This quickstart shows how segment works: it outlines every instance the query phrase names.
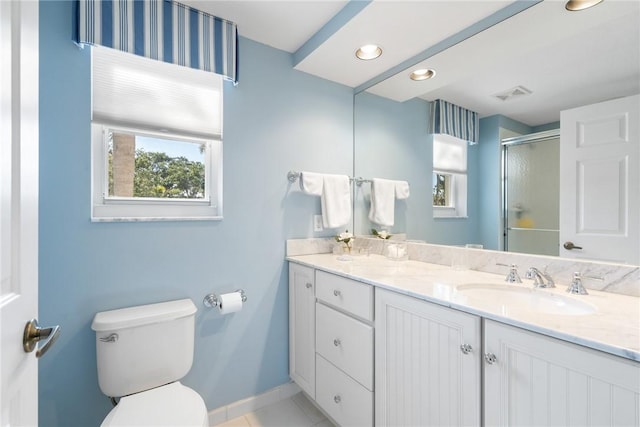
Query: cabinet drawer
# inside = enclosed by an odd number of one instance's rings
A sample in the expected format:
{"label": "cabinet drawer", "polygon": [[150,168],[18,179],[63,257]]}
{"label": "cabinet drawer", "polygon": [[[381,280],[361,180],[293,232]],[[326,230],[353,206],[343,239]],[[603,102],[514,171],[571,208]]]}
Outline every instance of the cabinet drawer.
{"label": "cabinet drawer", "polygon": [[316,307],[316,351],[328,360],[367,388],[373,391],[373,328],[355,319],[317,302]]}
{"label": "cabinet drawer", "polygon": [[316,271],[316,297],[321,300],[329,304],[351,313],[366,320],[373,321],[373,288],[372,286],[321,271]]}
{"label": "cabinet drawer", "polygon": [[316,358],[316,370],[317,374],[316,389],[316,402],[323,409],[341,426],[373,426],[373,394],[319,355]]}

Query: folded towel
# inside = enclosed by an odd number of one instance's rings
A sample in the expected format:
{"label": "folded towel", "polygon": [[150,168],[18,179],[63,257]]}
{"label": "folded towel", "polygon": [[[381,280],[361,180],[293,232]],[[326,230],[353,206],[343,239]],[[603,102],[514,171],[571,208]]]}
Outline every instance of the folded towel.
{"label": "folded towel", "polygon": [[336,228],[341,227],[347,224],[351,217],[351,190],[349,177],[345,175],[331,175],[325,174],[323,177],[323,186],[321,200],[323,219],[323,226],[326,228]]}
{"label": "folded towel", "polygon": [[336,228],[341,227],[347,224],[351,218],[351,191],[349,177],[346,175],[338,175],[322,174],[311,172],[301,172],[300,177],[300,187],[302,191],[308,194],[321,197],[321,201],[323,224],[323,228]]}
{"label": "folded towel", "polygon": [[383,226],[393,226],[394,222],[396,185],[397,181],[375,178],[373,178],[371,185],[371,205],[369,215],[369,219],[373,222]]}
{"label": "folded towel", "polygon": [[301,172],[299,180],[301,190],[306,193],[316,196],[321,196],[323,188],[323,174],[321,174],[310,172]]}
{"label": "folded towel", "polygon": [[406,199],[410,196],[410,192],[409,183],[406,181],[396,181],[395,190],[395,195],[396,199],[401,200]]}

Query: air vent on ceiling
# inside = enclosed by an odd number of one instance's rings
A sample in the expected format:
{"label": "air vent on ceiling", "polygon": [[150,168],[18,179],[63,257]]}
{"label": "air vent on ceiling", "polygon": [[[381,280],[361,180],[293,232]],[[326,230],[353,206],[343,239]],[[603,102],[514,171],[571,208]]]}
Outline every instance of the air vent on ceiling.
{"label": "air vent on ceiling", "polygon": [[503,101],[505,101],[524,96],[529,95],[533,92],[522,86],[517,86],[511,89],[492,95],[495,97]]}

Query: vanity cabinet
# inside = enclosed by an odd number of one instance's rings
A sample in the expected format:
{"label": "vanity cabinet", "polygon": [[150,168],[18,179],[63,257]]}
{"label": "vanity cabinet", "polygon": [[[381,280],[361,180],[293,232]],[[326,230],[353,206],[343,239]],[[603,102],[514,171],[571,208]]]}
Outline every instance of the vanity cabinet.
{"label": "vanity cabinet", "polygon": [[[640,363],[419,299],[349,279],[290,262],[290,376],[322,410],[341,426],[481,426],[640,426]],[[567,321],[580,321],[574,317],[567,317]]]}
{"label": "vanity cabinet", "polygon": [[554,426],[563,425],[586,426],[640,426],[640,363],[489,320],[484,321],[484,348],[488,361],[484,361],[484,384],[485,426]]}
{"label": "vanity cabinet", "polygon": [[481,425],[481,321],[478,317],[400,294],[376,288],[375,297],[375,365],[375,422],[376,426],[446,426]]}
{"label": "vanity cabinet", "polygon": [[315,286],[314,269],[290,262],[289,267],[289,362],[290,376],[311,398],[315,397],[315,301]]}
{"label": "vanity cabinet", "polygon": [[292,263],[289,270],[290,338],[290,376],[322,410],[341,426],[373,426],[374,369],[373,294],[372,286],[321,271]]}

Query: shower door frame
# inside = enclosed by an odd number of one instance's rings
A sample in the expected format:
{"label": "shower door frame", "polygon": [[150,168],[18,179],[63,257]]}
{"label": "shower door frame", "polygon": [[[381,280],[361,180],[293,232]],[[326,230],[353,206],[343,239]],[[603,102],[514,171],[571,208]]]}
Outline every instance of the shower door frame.
{"label": "shower door frame", "polygon": [[502,251],[509,252],[508,239],[508,205],[507,182],[507,152],[509,147],[560,138],[560,128],[550,130],[522,135],[514,137],[501,139],[501,202],[502,224]]}

